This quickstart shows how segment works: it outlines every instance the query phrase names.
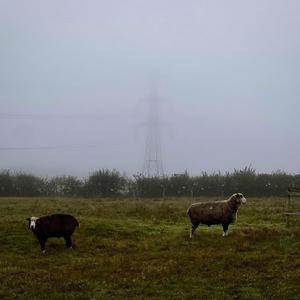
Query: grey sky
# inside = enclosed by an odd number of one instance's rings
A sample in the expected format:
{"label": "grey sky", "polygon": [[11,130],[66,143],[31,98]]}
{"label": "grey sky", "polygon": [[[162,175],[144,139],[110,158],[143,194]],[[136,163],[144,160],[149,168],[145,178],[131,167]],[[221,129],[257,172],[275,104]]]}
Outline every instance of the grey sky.
{"label": "grey sky", "polygon": [[[144,155],[147,108],[145,99],[156,81],[161,101],[160,106],[163,162],[166,173],[180,172],[186,169],[192,174],[198,174],[202,171],[229,171],[251,165],[260,172],[271,172],[279,169],[294,173],[300,171],[299,113],[300,109],[300,2],[295,0],[203,1],[128,1],[80,1],[0,0],[0,148],[0,168],[30,171],[40,174],[62,174],[85,175],[98,168],[114,168],[131,174],[142,170]],[[5,150],[4,147],[36,147],[41,149]]]}

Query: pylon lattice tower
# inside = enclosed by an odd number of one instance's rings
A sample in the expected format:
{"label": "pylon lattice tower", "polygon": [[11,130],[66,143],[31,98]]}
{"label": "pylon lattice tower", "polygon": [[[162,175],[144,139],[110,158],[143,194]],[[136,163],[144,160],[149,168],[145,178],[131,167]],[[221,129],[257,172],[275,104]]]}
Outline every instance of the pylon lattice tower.
{"label": "pylon lattice tower", "polygon": [[160,126],[159,103],[159,97],[155,93],[151,93],[147,98],[148,110],[148,115],[146,137],[146,141],[144,162],[143,167],[142,174],[146,177],[160,177],[164,176],[164,173],[162,159],[161,139],[160,132]]}

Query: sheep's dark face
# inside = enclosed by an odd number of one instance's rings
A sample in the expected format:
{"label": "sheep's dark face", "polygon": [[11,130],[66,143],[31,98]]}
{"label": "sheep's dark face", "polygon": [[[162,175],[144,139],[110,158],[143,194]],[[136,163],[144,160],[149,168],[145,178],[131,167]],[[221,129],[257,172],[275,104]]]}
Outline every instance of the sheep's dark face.
{"label": "sheep's dark face", "polygon": [[26,219],[29,223],[29,229],[33,230],[33,232],[36,228],[36,224],[38,219],[37,217],[31,217]]}
{"label": "sheep's dark face", "polygon": [[236,199],[236,202],[240,204],[240,203],[244,203],[244,205],[247,201],[245,197],[244,198],[243,194],[239,193],[237,193],[234,195]]}

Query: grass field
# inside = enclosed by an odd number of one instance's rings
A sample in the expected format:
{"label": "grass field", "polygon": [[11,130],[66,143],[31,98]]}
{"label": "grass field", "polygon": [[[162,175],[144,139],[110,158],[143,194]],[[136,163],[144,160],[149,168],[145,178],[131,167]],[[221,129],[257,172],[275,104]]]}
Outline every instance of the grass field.
{"label": "grass field", "polygon": [[[189,239],[189,221],[186,214],[186,209],[192,202],[208,200],[183,198],[162,200],[75,199],[35,198],[0,198],[0,299],[170,299],[300,299],[300,220],[290,228],[286,228],[283,213],[285,198],[249,198],[247,204],[242,206],[239,212],[237,224],[229,227],[229,236],[222,238],[222,226],[198,227],[193,240]],[[37,216],[54,212],[67,212],[76,216],[81,224],[73,236],[75,245],[74,249],[66,249],[63,239],[49,239],[46,245],[46,254],[41,254],[38,242],[27,228],[26,218],[33,215]]]}

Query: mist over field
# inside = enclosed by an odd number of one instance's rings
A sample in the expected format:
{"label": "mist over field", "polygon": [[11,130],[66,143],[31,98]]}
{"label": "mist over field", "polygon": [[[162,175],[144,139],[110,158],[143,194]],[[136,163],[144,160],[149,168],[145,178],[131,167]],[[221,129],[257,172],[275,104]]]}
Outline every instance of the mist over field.
{"label": "mist over field", "polygon": [[156,124],[159,130],[162,162],[165,174],[170,174],[187,171],[193,175],[217,171],[225,172],[250,166],[260,172],[271,172],[279,170],[294,174],[300,171],[299,113],[300,109],[300,34],[299,1],[187,1],[44,1],[30,0],[26,1],[4,0],[0,2],[0,168],[51,176],[65,174],[84,176],[97,169],[116,169],[131,175],[142,171],[149,126],[149,108],[155,92],[157,103]]}
{"label": "mist over field", "polygon": [[171,0],[86,0],[0,0],[0,299],[75,299],[212,299],[217,300],[248,299],[299,299],[300,249],[300,156],[300,0],[191,0],[187,1]]}

